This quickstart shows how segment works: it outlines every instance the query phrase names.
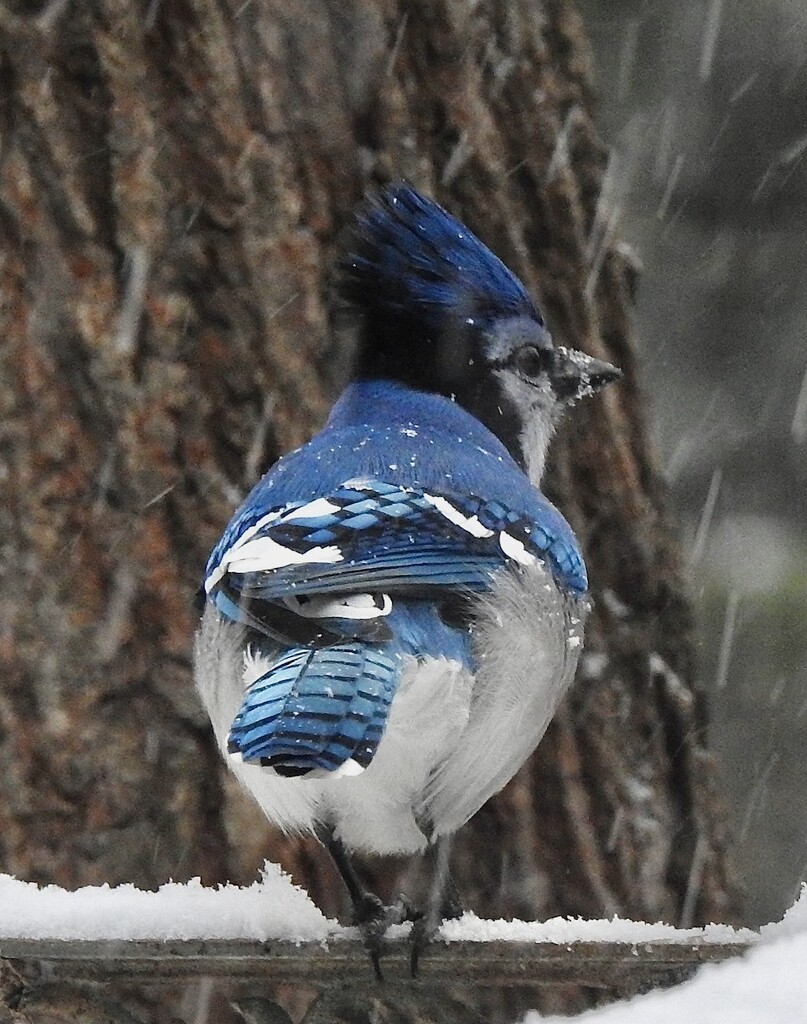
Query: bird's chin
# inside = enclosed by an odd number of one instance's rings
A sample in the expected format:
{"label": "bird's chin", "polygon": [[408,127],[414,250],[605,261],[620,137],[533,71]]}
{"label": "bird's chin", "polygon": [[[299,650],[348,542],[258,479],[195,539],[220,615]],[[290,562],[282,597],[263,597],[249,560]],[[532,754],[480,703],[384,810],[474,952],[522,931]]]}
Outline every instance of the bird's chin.
{"label": "bird's chin", "polygon": [[559,404],[556,397],[546,382],[533,382],[512,374],[500,374],[499,378],[502,389],[523,418],[533,414],[549,414],[553,408]]}
{"label": "bird's chin", "polygon": [[550,406],[545,403],[536,403],[530,416],[525,417],[524,425],[519,437],[521,457],[519,461],[533,484],[538,487],[543,475],[548,449],[562,411],[557,402]]}
{"label": "bird's chin", "polygon": [[577,399],[573,399],[570,403],[558,400],[555,396],[544,391],[536,391],[530,406],[530,417],[534,420],[538,420],[552,428],[556,427],[562,418],[565,411]]}

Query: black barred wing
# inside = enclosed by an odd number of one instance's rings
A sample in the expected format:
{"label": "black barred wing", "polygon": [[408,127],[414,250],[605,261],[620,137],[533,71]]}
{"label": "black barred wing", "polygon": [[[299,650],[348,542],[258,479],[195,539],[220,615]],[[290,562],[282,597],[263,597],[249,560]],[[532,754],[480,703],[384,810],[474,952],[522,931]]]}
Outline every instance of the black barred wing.
{"label": "black barred wing", "polygon": [[559,580],[572,590],[585,591],[585,570],[571,530],[553,508],[543,522],[505,507],[502,503],[469,496],[460,499],[371,480],[352,481],[325,497],[266,513],[212,555],[205,581],[206,591],[215,598],[217,588],[225,590],[230,600],[257,598],[266,602],[318,596],[395,592],[423,596],[443,587],[487,590],[492,573],[510,563],[527,564],[543,558]]}

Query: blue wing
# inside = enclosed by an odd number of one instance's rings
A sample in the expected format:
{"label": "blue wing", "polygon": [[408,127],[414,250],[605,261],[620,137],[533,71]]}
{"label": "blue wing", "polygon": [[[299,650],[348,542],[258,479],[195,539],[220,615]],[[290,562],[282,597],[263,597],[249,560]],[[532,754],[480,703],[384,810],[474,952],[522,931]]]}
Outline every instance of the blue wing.
{"label": "blue wing", "polygon": [[444,606],[461,592],[488,589],[492,575],[517,553],[522,560],[548,557],[554,539],[545,531],[495,503],[470,498],[464,503],[377,480],[343,486],[325,498],[266,513],[247,528],[208,571],[209,596],[222,613],[292,646],[252,683],[228,736],[230,753],[285,775],[360,771],[370,763],[383,733],[389,708],[398,684],[403,655],[445,657],[471,667],[470,635],[463,624],[457,629],[447,620]]}
{"label": "blue wing", "polygon": [[[460,499],[376,480],[346,484],[325,497],[266,512],[224,550],[217,550],[208,567],[206,589],[221,611],[232,618],[247,622],[252,602],[283,602],[286,609],[298,617],[339,619],[339,604],[329,605],[327,615],[313,614],[323,603],[312,604],[309,616],[302,601],[310,595],[381,593],[439,599],[442,590],[488,590],[491,574],[508,564],[543,559],[576,590],[585,590],[585,573],[578,549],[564,534],[554,533],[547,523],[539,523],[496,502],[471,496]],[[351,608],[344,617],[355,623],[381,617],[369,610],[364,619]]]}

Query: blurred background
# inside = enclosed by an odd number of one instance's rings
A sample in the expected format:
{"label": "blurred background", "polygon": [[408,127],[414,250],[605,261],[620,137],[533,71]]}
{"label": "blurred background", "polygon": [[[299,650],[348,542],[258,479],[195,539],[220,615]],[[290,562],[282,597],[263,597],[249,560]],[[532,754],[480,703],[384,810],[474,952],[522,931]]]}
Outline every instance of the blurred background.
{"label": "blurred background", "polygon": [[698,624],[701,679],[712,707],[711,742],[724,764],[737,861],[746,893],[749,925],[781,917],[807,872],[807,459],[807,4],[800,0],[578,0],[594,51],[601,131],[611,150],[606,210],[610,231],[630,246],[641,267],[637,325],[651,428],[682,533]]}

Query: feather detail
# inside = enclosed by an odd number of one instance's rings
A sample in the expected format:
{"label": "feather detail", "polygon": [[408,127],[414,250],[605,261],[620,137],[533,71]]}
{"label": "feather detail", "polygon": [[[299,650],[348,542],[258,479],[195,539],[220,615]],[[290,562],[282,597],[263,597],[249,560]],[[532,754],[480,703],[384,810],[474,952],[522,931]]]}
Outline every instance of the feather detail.
{"label": "feather detail", "polygon": [[[231,726],[227,744],[229,754],[242,761],[274,769],[279,775],[302,775],[316,771],[356,775],[369,765],[380,741],[399,674],[399,661],[372,645],[355,642],[321,649],[291,648],[250,684],[242,705]],[[254,655],[245,666],[246,673],[257,663]]]}
{"label": "feather detail", "polygon": [[337,310],[350,317],[356,376],[334,406],[322,432],[272,466],[235,513],[208,561],[205,577],[207,600],[195,649],[195,675],[221,751],[271,819],[289,834],[327,827],[348,849],[393,853],[421,851],[434,837],[454,831],[511,778],[540,739],[572,677],[582,642],[587,577],[580,549],[571,527],[537,487],[559,404],[548,369],[552,344],[539,310],[517,277],[470,231],[433,201],[401,183],[389,186],[362,210],[349,231],[337,278]]}
{"label": "feather detail", "polygon": [[543,325],[540,313],[519,279],[465,226],[435,202],[404,183],[388,184],[361,212],[347,238],[338,270],[337,295],[345,307],[369,314],[402,317],[425,325],[444,326],[447,320],[487,322],[495,318],[527,317]]}
{"label": "feather detail", "polygon": [[[260,530],[249,526],[245,545],[237,534],[208,568],[206,590],[211,594],[225,577],[228,588],[247,600],[282,601],[291,596],[383,592],[424,593],[439,588],[489,589],[491,573],[508,564],[530,565],[537,559],[545,559],[555,576],[569,589],[579,593],[586,589],[585,569],[573,536],[561,517],[545,509],[539,518],[514,510],[501,501],[484,500],[474,495],[448,497],[379,480],[355,481],[309,503],[263,518]],[[356,609],[343,617],[359,619],[362,615]],[[315,617],[314,608],[299,611],[307,617]],[[334,617],[333,610],[322,618]]]}

